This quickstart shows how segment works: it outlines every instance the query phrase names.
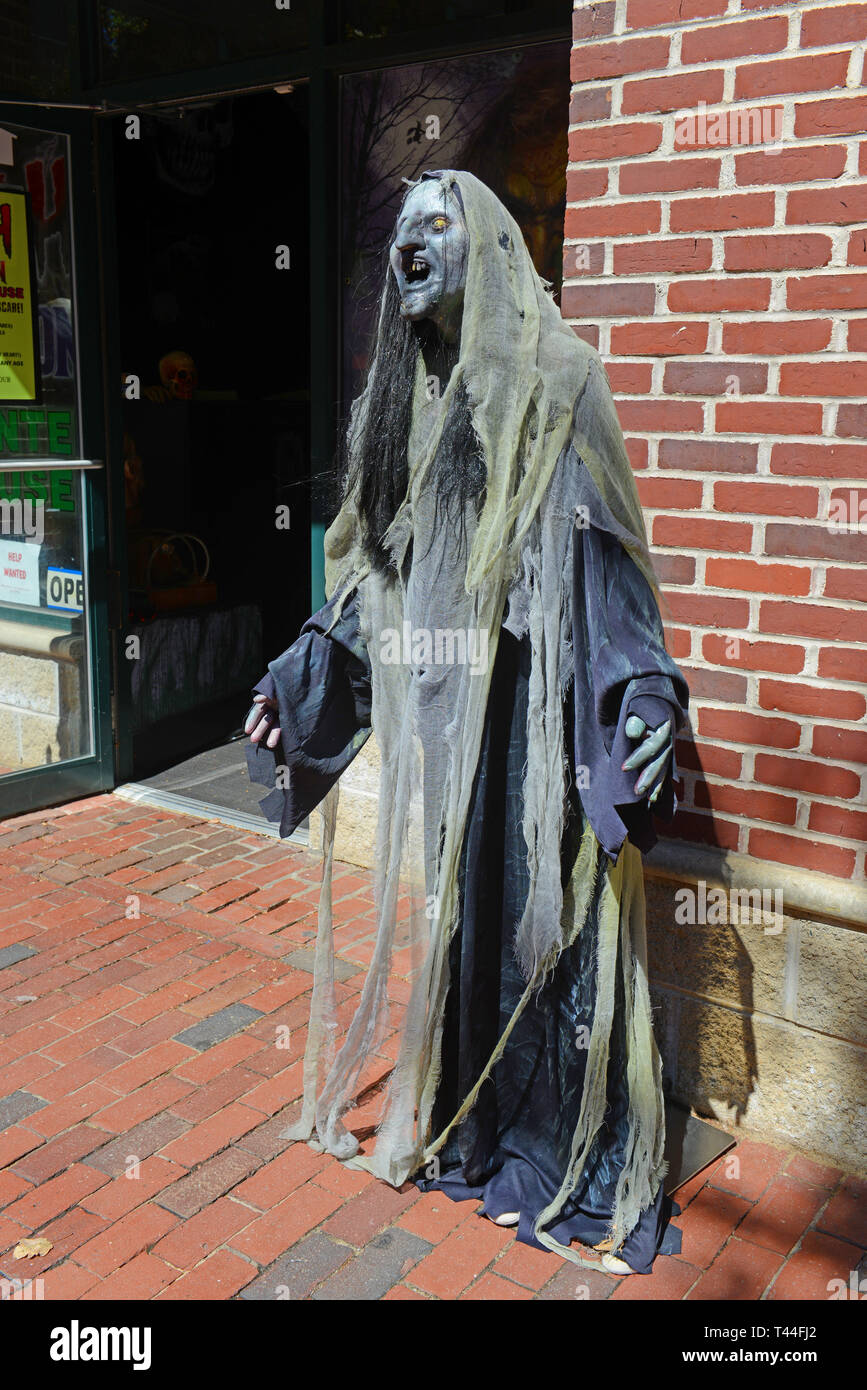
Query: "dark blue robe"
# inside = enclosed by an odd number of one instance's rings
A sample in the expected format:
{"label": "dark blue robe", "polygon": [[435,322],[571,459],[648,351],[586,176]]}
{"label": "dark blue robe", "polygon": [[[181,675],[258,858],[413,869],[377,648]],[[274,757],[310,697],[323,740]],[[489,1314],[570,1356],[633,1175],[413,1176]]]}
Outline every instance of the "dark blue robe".
{"label": "dark blue robe", "polygon": [[[632,713],[654,727],[669,717],[677,729],[684,721],[689,694],[682,675],[665,650],[658,606],[641,572],[620,543],[620,530],[583,468],[584,524],[573,529],[573,679],[563,709],[571,777],[562,851],[564,888],[569,879],[586,817],[591,822],[603,855],[615,861],[626,836],[644,852],[656,839],[646,798],[633,792],[637,773],[623,773],[621,764],[635,746],[623,727]],[[526,718],[530,641],[504,628],[499,638],[482,743],[459,868],[460,923],[450,942],[450,985],[446,1003],[441,1076],[432,1117],[432,1137],[446,1128],[482,1070],[526,986],[511,949],[528,890],[527,851],[522,829],[522,779],[526,753]],[[563,952],[551,979],[525,1009],[472,1111],[452,1132],[439,1154],[438,1176],[417,1178],[422,1189],[438,1188],[454,1199],[483,1199],[486,1214],[521,1211],[517,1239],[539,1247],[532,1234],[536,1215],[555,1197],[567,1166],[583,1092],[586,1051],[574,1045],[578,1029],[593,1026],[598,913],[592,908],[575,944]],[[256,690],[277,699],[283,741],[274,754],[260,745],[247,746],[251,779],[273,788],[277,764],[290,768],[289,787],[273,791],[261,806],[287,836],[324,796],[371,732],[369,668],[352,595],[339,620],[327,635],[334,598],[305,624],[298,641],[274,663]],[[564,1245],[574,1238],[592,1246],[605,1238],[628,1132],[622,980],[618,969],[606,1115],[576,1190],[549,1230]],[[619,1252],[637,1272],[649,1272],[656,1252],[679,1249],[679,1232],[666,1225],[671,1206],[661,1189]],[[675,810],[673,762],[655,812],[668,819]]]}

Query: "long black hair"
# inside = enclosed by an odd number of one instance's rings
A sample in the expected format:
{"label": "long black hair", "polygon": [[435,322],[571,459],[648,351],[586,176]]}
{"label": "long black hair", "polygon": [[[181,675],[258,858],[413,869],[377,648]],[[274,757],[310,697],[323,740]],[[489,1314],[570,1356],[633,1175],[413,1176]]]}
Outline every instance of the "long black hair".
{"label": "long black hair", "polygon": [[[355,490],[362,526],[362,546],[374,567],[384,573],[392,567],[391,556],[381,540],[405,497],[408,484],[408,444],[411,423],[416,366],[420,349],[451,365],[457,360],[457,347],[450,353],[430,319],[414,323],[401,315],[399,293],[386,251],[384,259],[385,293],[381,316],[374,329],[367,383],[367,405],[365,418],[350,449],[351,428],[344,436],[342,457],[343,497]],[[441,507],[448,522],[456,519],[463,530],[466,501],[483,493],[486,476],[485,462],[474,427],[464,384],[460,384],[446,418],[430,477],[436,492],[435,525],[440,521]]]}

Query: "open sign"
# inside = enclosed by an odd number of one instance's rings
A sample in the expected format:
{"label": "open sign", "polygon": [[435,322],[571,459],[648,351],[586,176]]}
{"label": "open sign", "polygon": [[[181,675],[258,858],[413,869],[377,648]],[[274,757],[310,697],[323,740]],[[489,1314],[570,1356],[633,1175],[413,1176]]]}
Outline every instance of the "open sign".
{"label": "open sign", "polygon": [[82,573],[77,571],[49,568],[46,572],[46,607],[81,612],[84,606],[84,586]]}

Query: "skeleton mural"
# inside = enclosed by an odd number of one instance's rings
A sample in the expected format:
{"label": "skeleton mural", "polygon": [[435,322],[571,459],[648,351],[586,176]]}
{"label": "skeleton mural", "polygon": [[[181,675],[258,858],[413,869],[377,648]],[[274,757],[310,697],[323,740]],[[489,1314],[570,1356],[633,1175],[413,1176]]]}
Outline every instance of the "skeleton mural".
{"label": "skeleton mural", "polygon": [[[405,196],[392,239],[366,386],[352,407],[342,505],[326,536],[326,604],[260,682],[247,724],[250,777],[272,789],[261,808],[288,835],[315,804],[324,804],[324,864],[302,1111],[287,1137],[309,1141],[397,1186],[410,1177],[457,1200],[480,1199],[484,1216],[517,1228],[518,1240],[621,1273],[649,1271],[657,1251],[679,1249],[663,1188],[664,1108],[646,976],[641,855],[654,843],[653,812],[669,819],[675,808],[673,736],[685,718],[688,688],[665,647],[641,509],[602,362],[561,319],[511,214],[485,185],[469,173],[449,170],[423,175]],[[345,1038],[339,1039],[330,892],[338,779],[373,729],[382,758],[375,877],[377,936],[370,967]],[[400,924],[416,967],[406,1008],[389,1001],[401,875],[416,805],[422,809],[424,893],[430,910]],[[393,1028],[398,1046],[374,1149],[362,1153],[348,1123],[363,1066]],[[474,633],[487,662],[438,658],[435,644],[411,641],[402,660],[388,638],[406,629],[412,634]]]}
{"label": "skeleton mural", "polygon": [[201,196],[209,192],[215,183],[218,153],[230,146],[233,130],[231,101],[188,106],[171,115],[162,115],[154,118],[156,137],[153,146],[155,163],[161,181],[190,196]]}

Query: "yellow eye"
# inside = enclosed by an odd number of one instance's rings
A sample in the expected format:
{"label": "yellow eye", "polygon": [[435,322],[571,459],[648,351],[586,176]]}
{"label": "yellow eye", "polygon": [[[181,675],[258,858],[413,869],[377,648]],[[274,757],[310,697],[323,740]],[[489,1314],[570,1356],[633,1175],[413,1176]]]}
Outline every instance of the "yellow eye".
{"label": "yellow eye", "polygon": [[444,231],[449,224],[449,222],[447,218],[443,216],[437,216],[432,219],[431,225],[435,231]]}

